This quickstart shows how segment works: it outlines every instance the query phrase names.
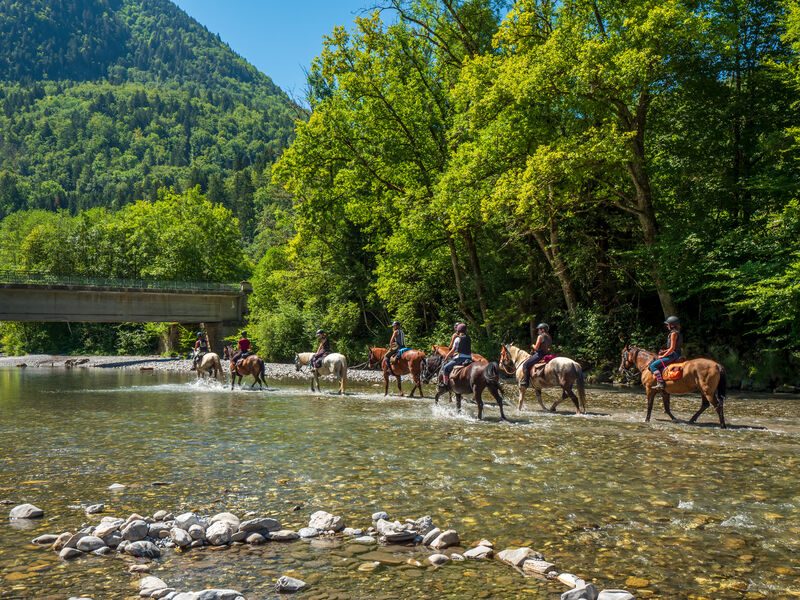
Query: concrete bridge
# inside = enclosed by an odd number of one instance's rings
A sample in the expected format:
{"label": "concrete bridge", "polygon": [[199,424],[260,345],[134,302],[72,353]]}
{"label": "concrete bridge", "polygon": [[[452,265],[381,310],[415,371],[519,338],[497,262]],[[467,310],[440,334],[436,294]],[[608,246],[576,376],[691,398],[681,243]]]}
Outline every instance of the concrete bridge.
{"label": "concrete bridge", "polygon": [[69,322],[99,322],[110,323],[133,322],[164,322],[184,324],[204,324],[213,347],[220,350],[221,339],[243,325],[247,310],[247,296],[253,289],[247,281],[237,284],[150,281],[51,276],[47,275],[15,272],[0,273],[0,321]]}

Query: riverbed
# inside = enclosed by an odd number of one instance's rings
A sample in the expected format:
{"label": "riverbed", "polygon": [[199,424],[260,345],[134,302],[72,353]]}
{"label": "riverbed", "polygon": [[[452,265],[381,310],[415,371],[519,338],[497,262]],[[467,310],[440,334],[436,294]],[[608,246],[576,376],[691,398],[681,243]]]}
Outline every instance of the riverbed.
{"label": "riverbed", "polygon": [[[486,537],[498,548],[529,545],[559,567],[606,587],[630,589],[639,598],[800,598],[800,476],[800,399],[774,396],[732,396],[725,407],[730,430],[719,430],[713,409],[695,426],[671,423],[656,411],[653,423],[643,424],[644,402],[638,390],[589,389],[589,416],[541,413],[531,402],[523,413],[509,408],[510,425],[498,422],[499,412],[489,404],[486,421],[477,422],[472,404],[460,415],[447,402],[435,407],[431,399],[383,398],[381,383],[354,383],[348,395],[313,394],[294,380],[271,379],[268,391],[229,390],[217,383],[197,382],[190,373],[52,368],[0,368],[0,498],[16,504],[30,502],[45,510],[45,520],[24,531],[0,523],[0,598],[63,598],[83,594],[99,598],[136,597],[135,581],[120,558],[89,557],[68,563],[28,542],[39,534],[73,530],[90,521],[82,507],[102,501],[108,515],[151,514],[156,510],[243,513],[253,511],[277,518],[288,528],[300,528],[320,509],[344,516],[349,526],[368,527],[371,513],[382,510],[401,520],[430,514],[437,526],[457,529],[466,545]],[[372,572],[358,571],[360,553],[348,545],[299,542],[164,554],[152,572],[179,589],[234,587],[250,598],[273,597],[272,584],[282,573],[296,576],[312,584],[300,598],[558,598],[565,588],[556,582],[527,578],[497,561],[453,563],[439,569],[389,565]],[[673,401],[675,414],[688,419],[700,401],[688,397]],[[120,493],[107,490],[113,482],[127,486]]]}

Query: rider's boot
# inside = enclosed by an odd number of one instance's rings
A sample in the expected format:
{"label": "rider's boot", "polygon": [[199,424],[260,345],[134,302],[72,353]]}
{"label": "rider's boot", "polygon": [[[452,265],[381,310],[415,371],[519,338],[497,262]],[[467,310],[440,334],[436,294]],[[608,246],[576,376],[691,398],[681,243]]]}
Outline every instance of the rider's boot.
{"label": "rider's boot", "polygon": [[666,386],[661,372],[659,371],[655,371],[654,376],[656,380],[656,385],[652,389],[659,390],[664,390]]}

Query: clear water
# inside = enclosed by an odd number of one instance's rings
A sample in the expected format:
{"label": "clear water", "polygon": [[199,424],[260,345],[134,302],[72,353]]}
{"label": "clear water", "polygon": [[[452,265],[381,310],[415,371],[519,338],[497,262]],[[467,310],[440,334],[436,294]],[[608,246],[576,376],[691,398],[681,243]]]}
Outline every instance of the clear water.
{"label": "clear water", "polygon": [[[710,409],[697,426],[671,424],[658,414],[652,424],[643,424],[643,399],[637,391],[589,390],[589,417],[509,409],[514,425],[499,424],[497,408],[488,408],[488,421],[474,421],[475,407],[469,403],[463,416],[446,403],[435,408],[430,399],[382,398],[379,385],[356,387],[348,397],[312,393],[288,382],[271,382],[275,389],[265,392],[231,391],[177,374],[31,368],[0,370],[0,499],[33,503],[45,510],[46,518],[31,530],[19,530],[0,520],[0,598],[66,598],[80,593],[100,598],[136,597],[136,578],[128,575],[126,559],[93,557],[65,563],[52,552],[29,544],[36,535],[76,529],[88,520],[80,506],[104,501],[108,515],[151,514],[156,510],[243,513],[250,510],[278,518],[288,528],[301,528],[317,508],[343,515],[351,527],[368,527],[371,513],[381,509],[400,519],[431,514],[436,525],[457,528],[467,546],[485,536],[497,546],[530,545],[560,567],[606,587],[628,587],[640,598],[776,598],[800,596],[800,399],[775,397],[732,397],[726,407],[732,430],[720,431]],[[270,588],[280,574],[293,574],[312,584],[303,598],[557,598],[564,589],[559,583],[525,577],[497,561],[450,564],[440,569],[388,565],[371,572],[359,571],[361,547],[302,542],[165,554],[152,572],[180,590],[232,586],[252,598],[275,597]],[[698,398],[677,399],[674,412],[687,419],[699,403]],[[405,550],[400,558],[425,558],[421,550]],[[121,494],[106,490],[114,482],[128,486]]]}

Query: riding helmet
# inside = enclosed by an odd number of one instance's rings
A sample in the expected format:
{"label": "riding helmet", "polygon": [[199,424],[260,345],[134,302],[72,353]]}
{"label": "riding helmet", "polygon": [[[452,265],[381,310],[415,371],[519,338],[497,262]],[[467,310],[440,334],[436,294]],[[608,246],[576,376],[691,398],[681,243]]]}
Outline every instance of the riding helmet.
{"label": "riding helmet", "polygon": [[457,332],[459,328],[462,324],[461,322],[456,322],[454,326],[454,331],[456,331]]}
{"label": "riding helmet", "polygon": [[247,334],[246,331],[242,331],[241,336],[243,338],[247,338]]}
{"label": "riding helmet", "polygon": [[203,336],[202,335],[202,332],[197,332],[196,336],[199,337]]}
{"label": "riding helmet", "polygon": [[676,316],[669,316],[664,322],[664,324],[669,325],[680,325],[680,319]]}
{"label": "riding helmet", "polygon": [[547,331],[549,331],[549,325],[546,323],[542,322],[536,326],[536,329],[543,329]]}
{"label": "riding helmet", "polygon": [[456,332],[461,333],[465,333],[466,335],[467,329],[467,325],[463,323],[459,323],[456,328]]}
{"label": "riding helmet", "polygon": [[396,320],[394,321],[393,321],[391,325],[392,327],[396,326],[400,326],[400,322]]}
{"label": "riding helmet", "polygon": [[320,335],[324,335],[327,333],[322,329],[318,329],[315,335],[320,336]]}

